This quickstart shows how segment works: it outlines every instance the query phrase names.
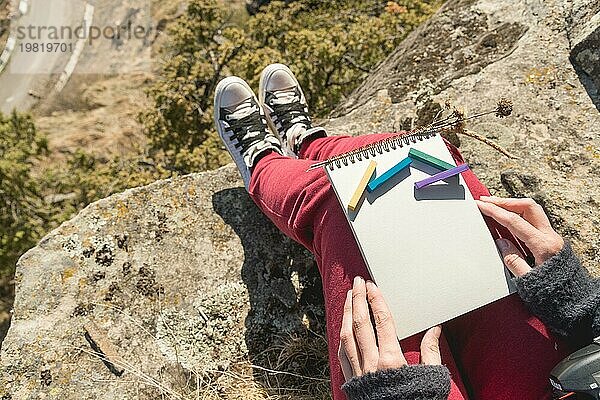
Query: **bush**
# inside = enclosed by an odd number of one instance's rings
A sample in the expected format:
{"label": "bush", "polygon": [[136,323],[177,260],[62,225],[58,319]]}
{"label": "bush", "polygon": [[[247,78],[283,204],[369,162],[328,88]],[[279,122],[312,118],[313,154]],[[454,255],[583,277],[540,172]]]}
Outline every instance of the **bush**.
{"label": "bush", "polygon": [[139,155],[133,154],[127,157],[117,157],[110,159],[105,159],[89,154],[82,150],[78,150],[69,155],[65,165],[58,164],[45,169],[41,178],[42,189],[45,194],[45,200],[52,211],[52,217],[46,222],[51,226],[55,226],[68,219],[77,212],[89,204],[93,202],[129,188],[148,184],[158,179],[165,178],[171,175],[168,171],[150,164],[143,162]]}
{"label": "bush", "polygon": [[13,273],[16,260],[20,254],[32,246],[46,231],[45,222],[48,216],[48,211],[45,206],[38,181],[32,176],[32,168],[35,162],[47,152],[47,143],[45,137],[37,132],[31,117],[13,112],[10,116],[5,116],[0,113],[0,275]]}
{"label": "bush", "polygon": [[163,52],[164,61],[159,80],[148,92],[155,106],[140,116],[150,142],[152,157],[158,162],[184,172],[213,169],[229,161],[213,127],[212,102],[215,87],[220,79],[229,74],[241,76],[256,90],[261,70],[270,63],[279,62],[289,65],[296,75],[304,90],[314,116],[323,116],[330,112],[340,100],[355,88],[372,68],[394,49],[409,32],[431,14],[440,4],[440,0],[419,0],[391,2],[347,0],[318,1],[314,0],[297,1],[291,3],[273,2],[243,24],[234,24],[228,11],[215,0],[190,0],[186,13],[177,20],[169,31],[169,42]]}

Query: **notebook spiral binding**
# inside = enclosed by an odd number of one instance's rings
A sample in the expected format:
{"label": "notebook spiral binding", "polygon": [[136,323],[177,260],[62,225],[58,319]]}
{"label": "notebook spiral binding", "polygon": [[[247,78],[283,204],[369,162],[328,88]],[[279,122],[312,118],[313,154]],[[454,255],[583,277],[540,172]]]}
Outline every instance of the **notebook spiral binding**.
{"label": "notebook spiral binding", "polygon": [[331,170],[337,168],[341,168],[357,161],[374,157],[378,154],[382,154],[403,146],[413,144],[432,137],[438,132],[435,130],[418,130],[389,137],[380,141],[369,144],[339,155],[332,157],[327,160],[311,165],[309,170],[315,169],[324,165]]}

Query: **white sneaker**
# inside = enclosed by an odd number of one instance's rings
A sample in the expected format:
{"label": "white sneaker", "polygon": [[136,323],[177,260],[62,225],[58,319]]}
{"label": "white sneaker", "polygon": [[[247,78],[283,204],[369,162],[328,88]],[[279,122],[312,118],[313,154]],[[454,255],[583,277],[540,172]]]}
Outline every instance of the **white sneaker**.
{"label": "white sneaker", "polygon": [[256,97],[247,83],[238,77],[233,76],[222,79],[216,87],[214,102],[214,119],[217,130],[227,149],[234,160],[242,176],[246,189],[248,189],[250,178],[250,170],[253,166],[258,156],[267,151],[274,151],[282,155],[281,142],[268,128],[263,108],[259,104]]}
{"label": "white sneaker", "polygon": [[296,156],[303,141],[310,137],[326,137],[326,130],[321,127],[313,127],[309,116],[307,103],[303,92],[297,80],[289,68],[282,64],[271,64],[262,71],[259,86],[259,101],[263,104],[269,125],[273,131],[277,132],[282,139],[283,147],[287,155]]}

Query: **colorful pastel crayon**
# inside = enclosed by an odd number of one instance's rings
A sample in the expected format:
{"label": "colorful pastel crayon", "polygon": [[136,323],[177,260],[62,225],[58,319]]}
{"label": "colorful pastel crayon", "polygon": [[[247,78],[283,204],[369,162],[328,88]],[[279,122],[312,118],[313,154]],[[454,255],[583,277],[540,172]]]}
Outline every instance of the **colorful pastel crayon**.
{"label": "colorful pastel crayon", "polygon": [[401,161],[397,164],[385,172],[380,176],[370,182],[367,186],[367,191],[371,192],[375,190],[382,185],[387,181],[400,172],[406,168],[409,167],[412,162],[412,158],[407,157]]}
{"label": "colorful pastel crayon", "polygon": [[433,167],[442,171],[444,171],[455,167],[455,166],[428,154],[418,150],[412,147],[409,151],[409,155],[412,159],[417,160]]}
{"label": "colorful pastel crayon", "polygon": [[414,184],[416,189],[420,189],[433,183],[446,179],[464,172],[469,169],[468,164],[463,164],[441,172],[425,179],[418,181]]}
{"label": "colorful pastel crayon", "polygon": [[348,209],[351,211],[355,211],[360,200],[372,176],[375,171],[377,163],[375,161],[371,160],[360,181],[348,205]]}

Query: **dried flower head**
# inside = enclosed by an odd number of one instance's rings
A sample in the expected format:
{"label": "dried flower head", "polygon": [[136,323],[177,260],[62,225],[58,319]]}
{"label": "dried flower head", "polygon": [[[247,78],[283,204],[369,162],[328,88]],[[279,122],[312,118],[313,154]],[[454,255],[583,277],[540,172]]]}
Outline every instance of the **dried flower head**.
{"label": "dried flower head", "polygon": [[452,116],[458,120],[465,120],[465,115],[464,111],[455,107],[454,106]]}
{"label": "dried flower head", "polygon": [[495,115],[500,118],[506,117],[512,114],[513,106],[512,101],[511,101],[505,98],[501,98],[497,104],[497,107],[495,111]]}
{"label": "dried flower head", "polygon": [[452,118],[449,131],[451,132],[458,133],[463,133],[466,127],[465,116],[465,115],[464,111],[460,110],[459,109],[455,107],[451,116]]}

